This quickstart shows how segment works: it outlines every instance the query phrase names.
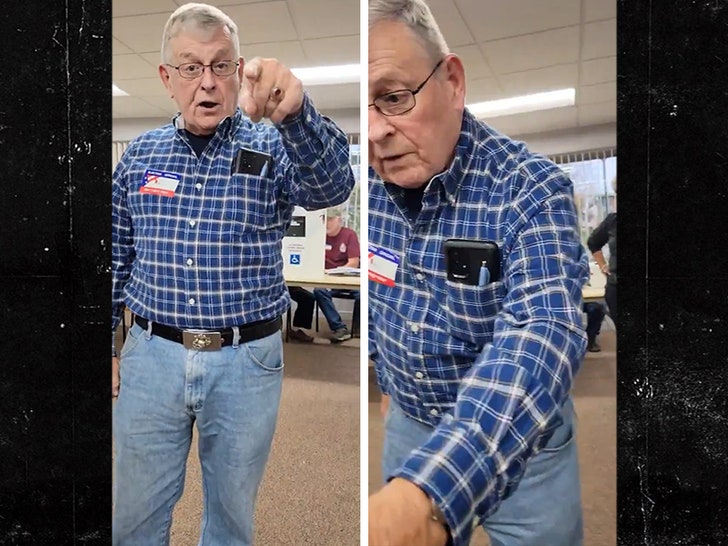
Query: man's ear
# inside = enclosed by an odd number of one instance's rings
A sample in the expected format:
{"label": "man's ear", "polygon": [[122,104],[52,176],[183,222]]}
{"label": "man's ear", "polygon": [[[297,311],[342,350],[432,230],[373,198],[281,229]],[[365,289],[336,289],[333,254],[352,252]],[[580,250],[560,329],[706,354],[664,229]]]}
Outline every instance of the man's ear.
{"label": "man's ear", "polygon": [[169,94],[172,99],[174,98],[174,94],[172,88],[170,79],[171,77],[167,66],[160,64],[158,68],[159,75],[162,82]]}
{"label": "man's ear", "polygon": [[451,54],[446,55],[444,62],[447,72],[447,81],[450,83],[452,91],[452,97],[458,105],[464,108],[466,91],[465,70],[461,59],[455,54]]}
{"label": "man's ear", "polygon": [[243,57],[242,56],[238,58],[238,68],[237,73],[240,85],[241,89],[242,88],[243,78],[243,72],[245,61]]}

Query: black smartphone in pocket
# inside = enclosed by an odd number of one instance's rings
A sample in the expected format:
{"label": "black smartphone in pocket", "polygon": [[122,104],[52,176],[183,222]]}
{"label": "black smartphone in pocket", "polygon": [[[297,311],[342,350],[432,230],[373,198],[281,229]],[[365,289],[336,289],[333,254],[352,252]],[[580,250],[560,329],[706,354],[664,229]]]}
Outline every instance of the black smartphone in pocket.
{"label": "black smartphone in pocket", "polygon": [[266,153],[256,151],[244,148],[241,148],[237,153],[234,159],[232,167],[232,174],[244,174],[255,175],[264,177],[268,176],[271,171],[272,163],[272,156]]}
{"label": "black smartphone in pocket", "polygon": [[492,282],[500,280],[500,253],[498,245],[492,241],[484,241],[460,239],[449,239],[444,242],[443,246],[448,280],[454,282],[477,286],[484,286]]}

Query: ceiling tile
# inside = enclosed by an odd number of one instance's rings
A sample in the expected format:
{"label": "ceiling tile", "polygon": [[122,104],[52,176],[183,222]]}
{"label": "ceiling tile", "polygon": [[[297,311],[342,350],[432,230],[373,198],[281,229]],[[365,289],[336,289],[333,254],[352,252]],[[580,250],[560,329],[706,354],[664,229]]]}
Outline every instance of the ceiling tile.
{"label": "ceiling tile", "polygon": [[118,40],[112,37],[112,55],[126,54],[133,53],[133,52],[130,48],[123,44]]}
{"label": "ceiling tile", "polygon": [[606,123],[615,122],[617,118],[616,111],[616,101],[609,101],[604,103],[594,104],[590,104],[578,107],[578,122],[580,126],[586,126]]}
{"label": "ceiling tile", "polygon": [[428,3],[431,10],[439,25],[441,31],[448,45],[451,49],[459,46],[476,43],[468,27],[455,6],[453,0],[430,0]]}
{"label": "ceiling tile", "polygon": [[616,102],[616,82],[612,82],[586,86],[581,86],[578,91],[577,96],[578,105],[600,103],[610,101]]}
{"label": "ceiling tile", "polygon": [[607,21],[585,24],[583,32],[582,59],[584,60],[614,56],[616,55],[616,19],[607,20]]}
{"label": "ceiling tile", "polygon": [[547,68],[526,71],[499,76],[499,80],[506,96],[517,96],[554,90],[568,88],[576,88],[578,83],[578,65],[575,63],[564,65],[558,65]]}
{"label": "ceiling tile", "polygon": [[554,65],[572,63],[578,61],[579,41],[579,26],[541,32],[524,36],[489,42],[480,45],[490,66],[496,74],[504,74],[546,67]]}
{"label": "ceiling tile", "polygon": [[294,40],[298,38],[285,1],[269,1],[271,2],[230,6],[225,10],[231,18],[237,22],[239,27],[239,36],[241,44]]}
{"label": "ceiling tile", "polygon": [[[166,13],[168,16],[179,7],[173,0],[115,0],[111,2],[112,8],[112,18],[134,15]],[[161,33],[162,28],[160,28],[160,37]]]}
{"label": "ceiling tile", "polygon": [[466,103],[471,104],[473,103],[504,98],[504,94],[498,81],[492,78],[482,78],[466,82]]}
{"label": "ceiling tile", "polygon": [[338,0],[334,2],[330,0],[288,0],[288,4],[298,34],[303,39],[328,37],[334,34],[342,36],[347,35],[356,35],[358,40],[359,30],[360,9],[358,0]]}
{"label": "ceiling tile", "polygon": [[581,74],[580,83],[583,85],[589,85],[613,81],[616,81],[616,56],[601,59],[597,59],[581,62]]}
{"label": "ceiling tile", "polygon": [[466,76],[469,79],[492,78],[493,74],[484,57],[481,51],[477,45],[468,45],[452,49],[451,51],[460,57],[465,68]]}
{"label": "ceiling tile", "polygon": [[299,41],[277,41],[277,42],[243,45],[241,48],[241,54],[247,62],[257,56],[268,58],[275,58],[284,64],[289,67],[296,67],[305,65],[307,63],[305,54]]}
{"label": "ceiling tile", "polygon": [[116,82],[124,80],[150,77],[157,74],[157,65],[152,65],[139,55],[133,54],[128,54],[124,55],[114,55],[112,61],[112,79]]}
{"label": "ceiling tile", "polygon": [[584,0],[584,21],[588,22],[592,21],[612,18],[616,18],[617,14],[617,2],[610,0]]}
{"label": "ceiling tile", "polygon": [[164,26],[171,13],[160,13],[162,14],[136,16],[130,17],[114,18],[112,24],[112,35],[128,47],[137,53],[151,52],[160,50]]}
{"label": "ceiling tile", "polygon": [[303,40],[303,48],[307,58],[307,66],[342,64],[358,64],[360,61],[360,44],[359,35],[354,36],[349,36],[325,38],[308,40]]}
{"label": "ceiling tile", "polygon": [[580,0],[551,0],[547,2],[540,0],[499,0],[487,2],[480,0],[455,0],[455,3],[476,41],[490,41],[507,37],[518,36],[550,29],[578,25],[580,21]]}

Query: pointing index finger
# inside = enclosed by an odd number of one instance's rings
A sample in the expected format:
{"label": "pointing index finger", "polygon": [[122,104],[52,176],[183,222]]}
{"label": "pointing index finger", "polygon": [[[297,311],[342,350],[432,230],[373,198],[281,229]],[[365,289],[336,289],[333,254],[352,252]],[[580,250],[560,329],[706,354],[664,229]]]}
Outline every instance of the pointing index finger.
{"label": "pointing index finger", "polygon": [[261,69],[260,58],[257,57],[245,64],[243,72],[244,77],[252,82],[257,81],[261,73]]}

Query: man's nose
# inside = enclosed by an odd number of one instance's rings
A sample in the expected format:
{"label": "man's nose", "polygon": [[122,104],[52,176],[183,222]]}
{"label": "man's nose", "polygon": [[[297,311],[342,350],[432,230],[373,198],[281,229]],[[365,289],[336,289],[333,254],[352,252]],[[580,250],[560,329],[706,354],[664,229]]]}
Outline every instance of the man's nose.
{"label": "man's nose", "polygon": [[374,106],[369,108],[368,117],[368,139],[373,142],[377,142],[382,140],[394,132],[394,128],[390,118],[380,113]]}
{"label": "man's nose", "polygon": [[208,66],[204,66],[202,75],[200,76],[201,82],[201,86],[205,89],[215,89],[217,81],[216,77],[212,70],[212,67]]}

